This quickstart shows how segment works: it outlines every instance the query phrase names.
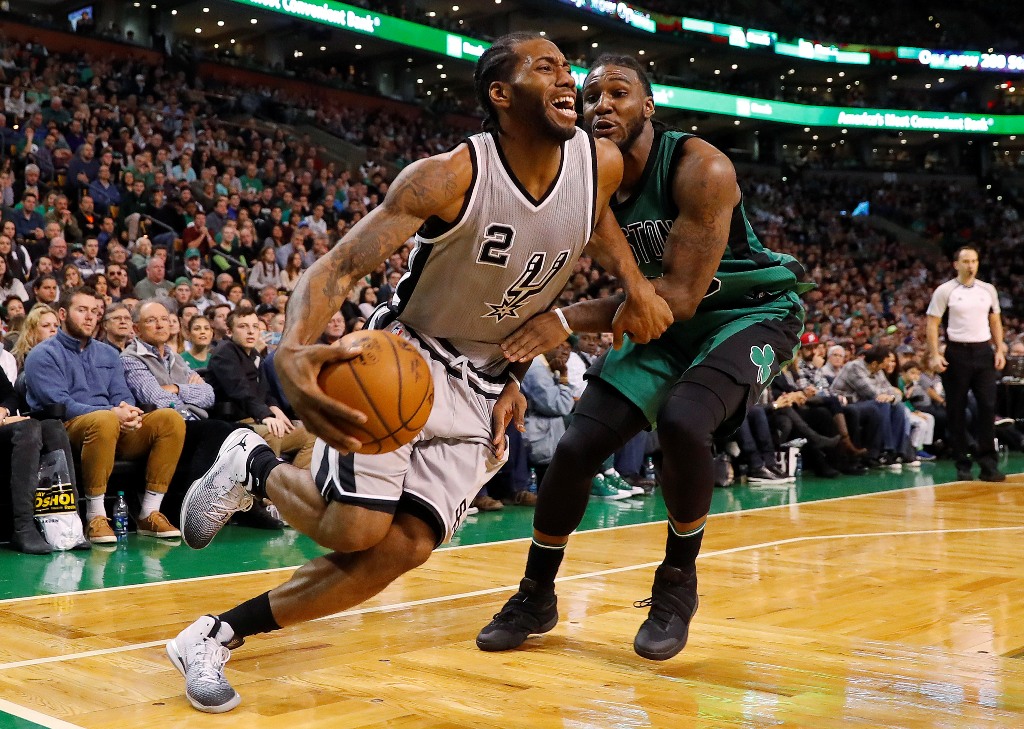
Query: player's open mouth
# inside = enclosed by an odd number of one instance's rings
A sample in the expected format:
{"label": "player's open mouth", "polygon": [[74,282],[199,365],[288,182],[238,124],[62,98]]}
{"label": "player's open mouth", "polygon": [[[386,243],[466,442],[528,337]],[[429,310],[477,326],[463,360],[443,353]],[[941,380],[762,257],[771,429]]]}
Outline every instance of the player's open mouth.
{"label": "player's open mouth", "polygon": [[598,119],[593,125],[593,133],[598,134],[611,132],[616,126],[614,123],[606,119]]}
{"label": "player's open mouth", "polygon": [[565,95],[557,97],[550,104],[557,110],[558,114],[568,120],[575,122],[577,115],[575,108],[575,102],[576,100],[574,95]]}

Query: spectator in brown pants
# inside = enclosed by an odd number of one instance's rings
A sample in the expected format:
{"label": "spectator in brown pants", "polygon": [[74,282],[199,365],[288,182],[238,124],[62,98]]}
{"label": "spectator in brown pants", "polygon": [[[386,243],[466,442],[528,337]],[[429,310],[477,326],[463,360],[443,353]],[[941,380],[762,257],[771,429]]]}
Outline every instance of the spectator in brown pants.
{"label": "spectator in brown pants", "polygon": [[26,360],[26,379],[28,402],[35,410],[55,403],[64,406],[68,434],[73,448],[81,452],[81,480],[86,502],[87,537],[94,543],[108,543],[117,541],[105,512],[104,497],[116,457],[131,459],[147,457],[145,492],[136,524],[139,535],[166,538],[180,537],[179,533],[159,510],[182,450],[185,428],[183,417],[174,410],[162,409],[145,414],[135,406],[117,349],[91,338],[96,329],[101,303],[87,286],[62,294],[58,315],[61,321],[61,331],[33,348]]}
{"label": "spectator in brown pants", "polygon": [[227,320],[227,327],[231,338],[219,344],[210,358],[207,372],[218,402],[229,401],[237,407],[245,423],[253,423],[253,430],[265,439],[277,455],[294,454],[293,465],[305,469],[310,467],[315,437],[307,432],[302,423],[288,418],[261,376],[260,367],[261,357],[256,348],[260,333],[258,316],[251,309],[232,311]]}

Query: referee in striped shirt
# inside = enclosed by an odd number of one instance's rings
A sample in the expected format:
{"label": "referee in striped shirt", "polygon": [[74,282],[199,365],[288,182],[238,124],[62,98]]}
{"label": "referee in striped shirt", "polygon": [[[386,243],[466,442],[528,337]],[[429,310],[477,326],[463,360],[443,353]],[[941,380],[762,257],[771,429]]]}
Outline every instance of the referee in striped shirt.
{"label": "referee in striped shirt", "polygon": [[[972,480],[971,461],[967,451],[966,411],[969,391],[973,391],[977,402],[977,447],[974,455],[980,466],[980,479],[986,481],[1005,481],[1005,475],[998,470],[994,438],[994,420],[996,389],[996,371],[1004,368],[1006,352],[997,293],[995,287],[976,278],[979,265],[977,250],[962,246],[954,255],[953,264],[957,277],[936,287],[927,311],[927,337],[931,366],[941,374],[946,396],[947,414],[947,433],[955,460],[958,480]],[[939,351],[938,329],[943,316],[947,314],[945,358]]]}

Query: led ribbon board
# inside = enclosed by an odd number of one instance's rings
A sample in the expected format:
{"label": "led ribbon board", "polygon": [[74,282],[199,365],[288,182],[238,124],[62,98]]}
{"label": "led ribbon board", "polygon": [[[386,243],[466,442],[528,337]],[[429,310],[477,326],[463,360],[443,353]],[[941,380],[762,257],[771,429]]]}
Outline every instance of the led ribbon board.
{"label": "led ribbon board", "polygon": [[349,5],[331,0],[320,0],[314,3],[303,0],[232,0],[237,3],[374,37],[450,57],[476,60],[490,44],[464,36]]}
{"label": "led ribbon board", "polygon": [[[885,110],[816,106],[737,96],[722,93],[653,84],[656,104],[663,107],[815,127],[868,128],[907,131],[952,132],[1001,135],[1024,134],[1024,115],[949,114],[940,112]],[[407,21],[331,0],[320,0],[319,4],[298,0],[232,0],[238,3],[375,37],[409,47],[450,57],[474,61],[490,46],[488,42]],[[587,72],[584,68],[572,66],[572,74],[578,87],[582,87]]]}
{"label": "led ribbon board", "polygon": [[972,50],[939,50],[914,47],[846,43],[824,44],[806,38],[780,41],[777,33],[682,16],[669,15],[646,10],[628,3],[609,0],[559,0],[564,4],[616,20],[649,33],[667,35],[683,31],[721,38],[727,41],[729,45],[740,48],[767,48],[780,55],[815,61],[854,65],[868,65],[873,58],[879,60],[894,60],[904,63],[917,63],[935,70],[970,70],[1000,72],[1024,71],[1024,54],[1005,54]]}
{"label": "led ribbon board", "polygon": [[994,115],[817,106],[738,96],[653,84],[655,105],[665,107],[815,127],[833,127],[906,131],[943,132],[1006,135],[1024,133],[1024,115]]}

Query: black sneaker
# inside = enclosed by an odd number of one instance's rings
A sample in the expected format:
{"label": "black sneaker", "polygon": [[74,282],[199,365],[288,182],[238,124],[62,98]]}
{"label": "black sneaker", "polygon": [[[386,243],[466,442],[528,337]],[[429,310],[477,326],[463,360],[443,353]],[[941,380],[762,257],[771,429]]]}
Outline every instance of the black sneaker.
{"label": "black sneaker", "polygon": [[650,607],[648,618],[639,629],[634,641],[634,650],[639,656],[652,660],[667,660],[681,651],[687,642],[689,624],[698,606],[697,583],[696,574],[663,564],[657,568],[650,598],[634,603],[635,607]]}
{"label": "black sneaker", "polygon": [[956,471],[956,481],[973,481],[974,479],[970,468],[962,468],[958,467]]}
{"label": "black sneaker", "polygon": [[988,482],[1002,482],[1006,480],[1006,475],[1002,472],[995,468],[990,469],[986,468],[982,468],[979,476],[980,480]]}
{"label": "black sneaker", "polygon": [[553,629],[558,622],[557,599],[554,591],[542,592],[535,580],[523,578],[518,591],[480,632],[475,640],[478,648],[484,651],[502,651],[512,649],[521,645],[529,635],[545,633]]}

